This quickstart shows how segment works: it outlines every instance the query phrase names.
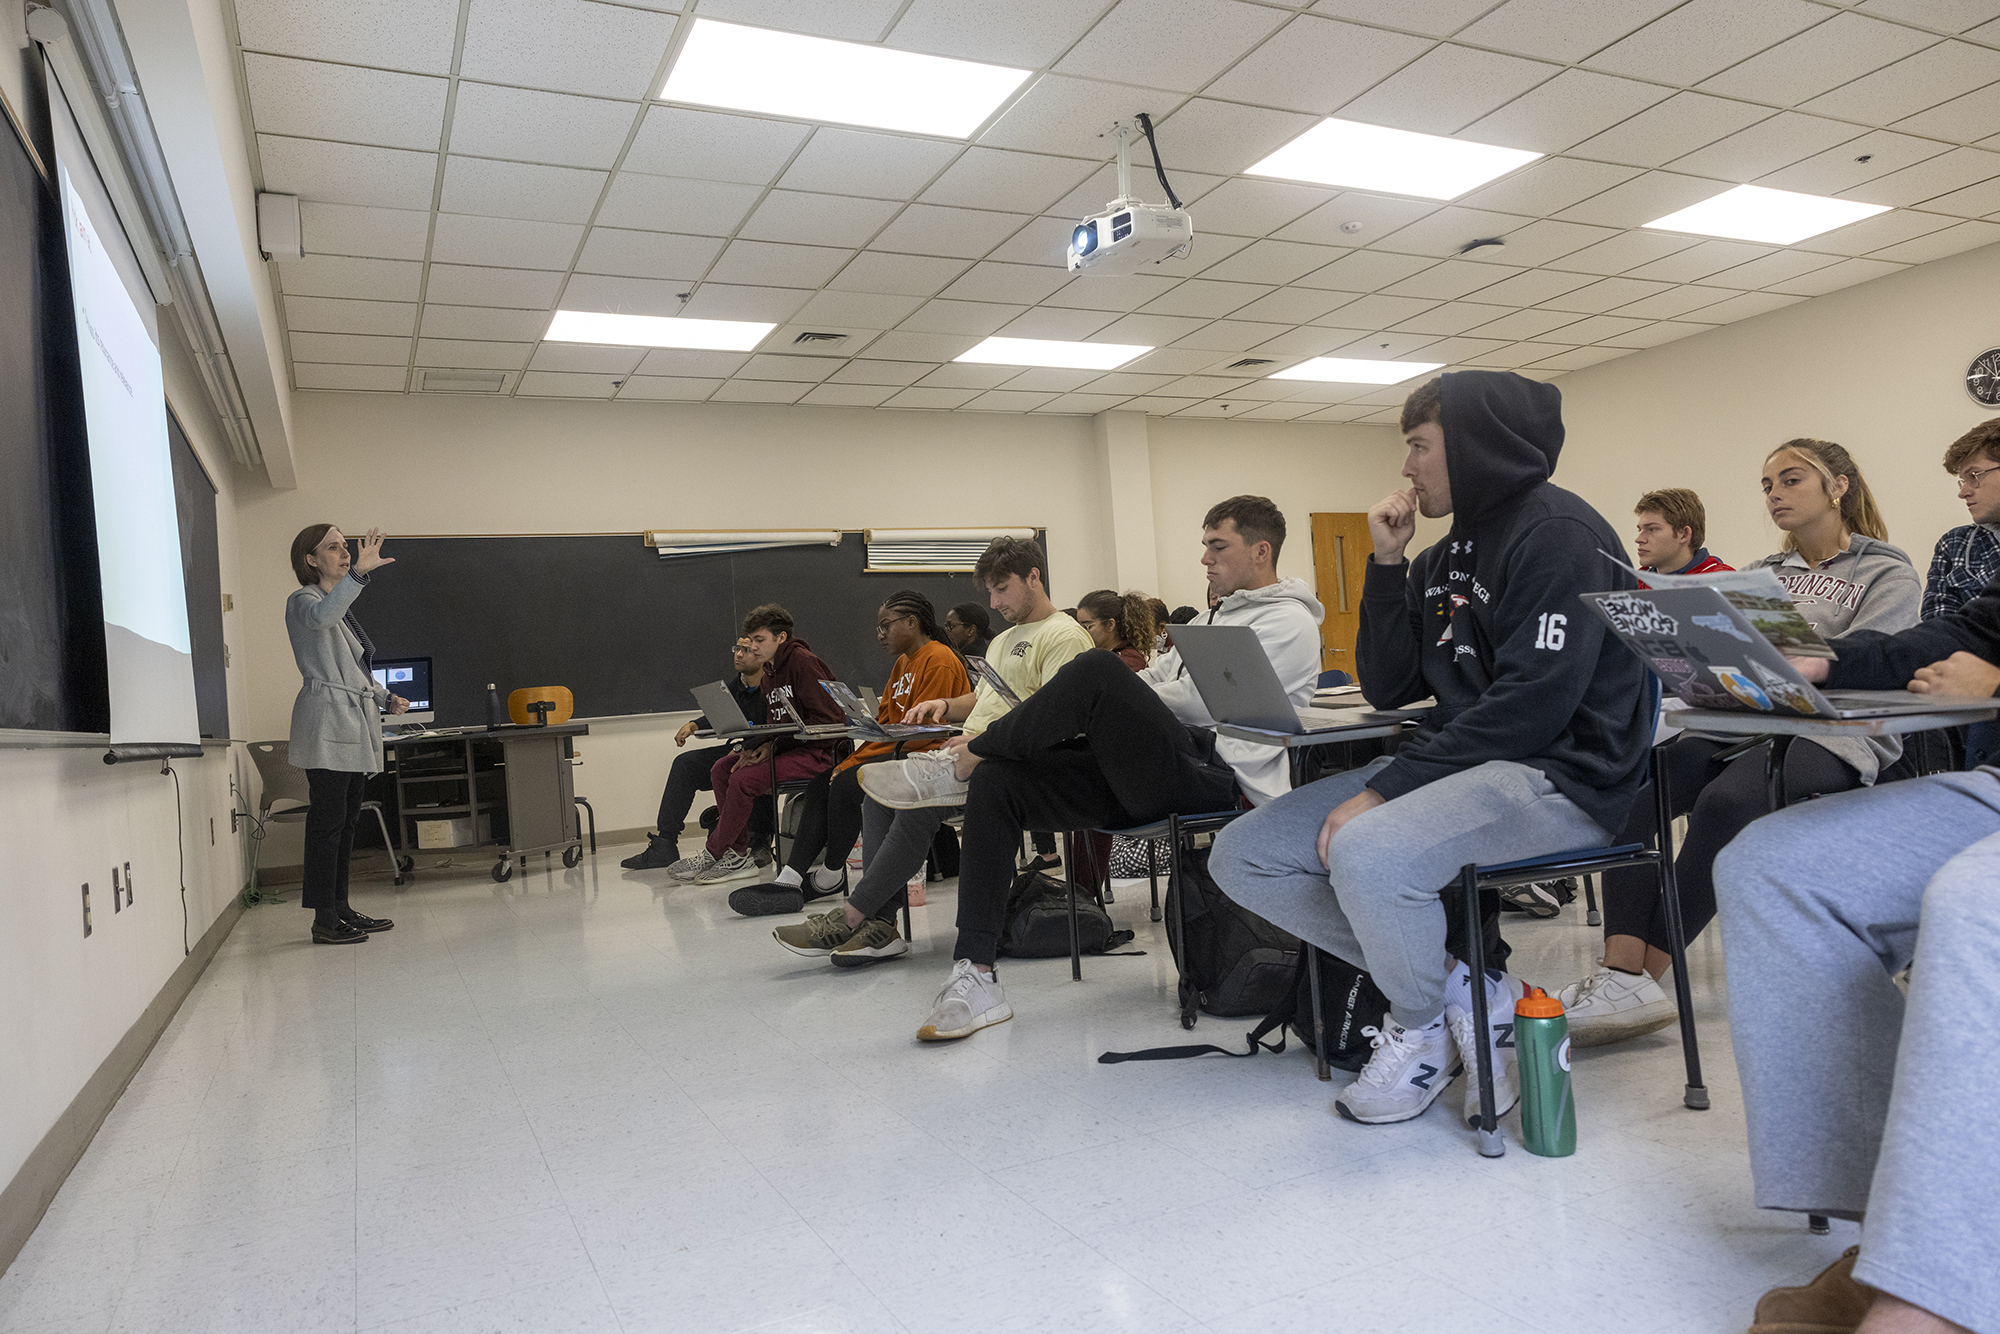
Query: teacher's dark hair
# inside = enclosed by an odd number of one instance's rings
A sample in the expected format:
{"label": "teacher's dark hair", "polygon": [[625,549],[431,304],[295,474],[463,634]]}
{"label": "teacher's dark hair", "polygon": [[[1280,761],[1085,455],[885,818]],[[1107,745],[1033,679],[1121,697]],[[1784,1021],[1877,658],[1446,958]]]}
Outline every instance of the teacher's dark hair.
{"label": "teacher's dark hair", "polygon": [[291,545],[290,560],[300,586],[316,585],[321,577],[306,561],[306,557],[314,551],[335,525],[328,523],[318,523],[306,527],[296,535]]}

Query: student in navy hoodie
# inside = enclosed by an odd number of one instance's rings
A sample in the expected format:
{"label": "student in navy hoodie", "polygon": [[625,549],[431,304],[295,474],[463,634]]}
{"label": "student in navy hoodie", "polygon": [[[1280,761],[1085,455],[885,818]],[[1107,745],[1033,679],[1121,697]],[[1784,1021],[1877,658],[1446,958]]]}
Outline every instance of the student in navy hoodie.
{"label": "student in navy hoodie", "polygon": [[[1564,438],[1557,388],[1507,372],[1469,371],[1444,375],[1412,392],[1402,411],[1410,489],[1395,492],[1368,511],[1372,542],[1356,653],[1365,696],[1377,708],[1398,707],[1434,694],[1439,704],[1393,755],[1287,794],[1238,819],[1218,836],[1209,867],[1221,887],[1242,905],[1370,973],[1391,1004],[1367,1068],[1335,1102],[1340,1115],[1361,1123],[1391,1123],[1420,1116],[1450,1081],[1452,1068],[1475,1061],[1469,970],[1449,956],[1441,891],[1466,863],[1495,863],[1611,842],[1644,785],[1654,706],[1641,666],[1578,601],[1580,593],[1632,588],[1633,578],[1604,557],[1624,552],[1611,526],[1582,499],[1550,482]],[[1418,516],[1453,519],[1448,536],[1412,560],[1404,559]],[[1489,1034],[1501,1110],[1515,1102],[1500,1049],[1504,1018]],[[1502,985],[1486,980],[1496,1017],[1509,1014]]]}

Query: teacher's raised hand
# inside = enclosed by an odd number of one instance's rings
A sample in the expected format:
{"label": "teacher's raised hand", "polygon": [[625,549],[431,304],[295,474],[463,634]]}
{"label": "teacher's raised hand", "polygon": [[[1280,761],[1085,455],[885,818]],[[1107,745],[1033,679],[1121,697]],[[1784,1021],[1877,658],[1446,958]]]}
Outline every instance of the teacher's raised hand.
{"label": "teacher's raised hand", "polygon": [[365,576],[380,566],[395,562],[393,557],[382,556],[381,549],[385,536],[378,528],[371,528],[365,536],[358,540],[359,554],[353,566],[356,573]]}

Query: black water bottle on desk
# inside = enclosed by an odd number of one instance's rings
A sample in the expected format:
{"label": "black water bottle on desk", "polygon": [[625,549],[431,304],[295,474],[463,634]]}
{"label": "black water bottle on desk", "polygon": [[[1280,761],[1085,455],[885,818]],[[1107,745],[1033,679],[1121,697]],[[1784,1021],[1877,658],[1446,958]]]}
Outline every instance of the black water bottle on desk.
{"label": "black water bottle on desk", "polygon": [[489,683],[487,687],[487,722],[490,729],[496,729],[507,724],[509,720],[495,684]]}

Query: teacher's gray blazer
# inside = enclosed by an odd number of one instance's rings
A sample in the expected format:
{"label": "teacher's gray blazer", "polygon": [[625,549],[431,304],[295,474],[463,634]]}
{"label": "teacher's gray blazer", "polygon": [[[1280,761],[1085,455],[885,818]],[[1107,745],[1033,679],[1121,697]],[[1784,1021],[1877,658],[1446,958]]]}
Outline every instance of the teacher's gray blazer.
{"label": "teacher's gray blazer", "polygon": [[364,586],[350,571],[329,594],[316,584],[298,588],[286,601],[286,625],[303,684],[292,713],[288,758],[293,767],[374,774],[383,768],[380,708],[390,695],[363,670],[361,644],[342,619]]}

